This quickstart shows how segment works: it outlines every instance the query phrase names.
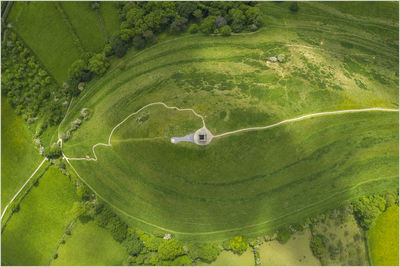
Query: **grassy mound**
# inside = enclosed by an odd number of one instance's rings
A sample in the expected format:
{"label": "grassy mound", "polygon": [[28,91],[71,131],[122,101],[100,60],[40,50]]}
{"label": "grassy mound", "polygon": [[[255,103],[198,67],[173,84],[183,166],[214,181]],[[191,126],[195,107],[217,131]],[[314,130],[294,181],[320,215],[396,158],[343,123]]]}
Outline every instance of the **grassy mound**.
{"label": "grassy mound", "polygon": [[375,224],[367,233],[368,246],[371,259],[371,264],[379,266],[399,266],[399,208],[396,204],[386,211],[376,220]]}
{"label": "grassy mound", "polygon": [[[201,147],[191,144],[171,144],[168,138],[191,133],[201,127],[201,121],[190,113],[171,111],[158,107],[152,107],[132,117],[115,132],[111,140],[112,147],[96,147],[98,161],[70,161],[80,175],[95,191],[133,224],[148,230],[163,228],[184,238],[221,239],[237,234],[253,234],[275,229],[285,223],[298,221],[329,208],[336,207],[340,202],[374,192],[379,192],[398,185],[398,112],[371,112],[326,116],[296,122],[263,131],[243,133],[213,140],[209,146]],[[94,157],[91,151],[93,144],[107,142],[111,129],[126,117],[148,103],[162,101],[171,106],[190,108],[205,116],[207,126],[214,135],[245,127],[261,126],[311,113],[346,109],[376,107],[398,108],[398,47],[396,43],[398,26],[389,21],[372,21],[368,30],[364,30],[364,17],[347,16],[327,5],[312,2],[302,4],[298,13],[292,14],[288,8],[288,3],[261,3],[265,21],[269,26],[250,34],[240,34],[229,37],[184,36],[161,43],[138,53],[132,50],[124,59],[127,68],[121,69],[114,65],[104,78],[92,81],[73,105],[60,129],[64,132],[79,115],[84,107],[94,112],[63,146],[67,157]],[[268,58],[282,54],[285,58],[282,63],[267,62]]]}

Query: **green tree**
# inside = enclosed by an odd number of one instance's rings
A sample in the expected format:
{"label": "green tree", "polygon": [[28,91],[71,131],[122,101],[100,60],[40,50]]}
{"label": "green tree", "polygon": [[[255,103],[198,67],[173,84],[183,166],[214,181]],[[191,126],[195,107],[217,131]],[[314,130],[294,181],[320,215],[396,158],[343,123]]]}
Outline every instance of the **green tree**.
{"label": "green tree", "polygon": [[384,198],[378,195],[371,195],[373,196],[363,197],[353,202],[352,205],[354,214],[360,226],[366,230],[368,230],[378,216],[385,210],[386,202]]}
{"label": "green tree", "polygon": [[230,36],[232,32],[232,31],[229,25],[227,25],[223,26],[220,30],[221,34],[224,36]]}
{"label": "green tree", "polygon": [[125,55],[127,51],[127,47],[125,43],[122,40],[119,35],[114,35],[111,40],[110,43],[111,46],[113,51],[117,57],[121,57],[120,58]]}
{"label": "green tree", "polygon": [[189,17],[197,8],[197,3],[193,1],[186,1],[182,2],[179,2],[177,7],[178,13],[181,17],[189,18]]}
{"label": "green tree", "polygon": [[236,236],[230,240],[230,246],[234,253],[238,254],[240,255],[246,251],[249,246],[249,244],[245,238],[241,236]]}
{"label": "green tree", "polygon": [[197,33],[199,30],[199,26],[196,24],[191,24],[189,27],[188,32],[192,34]]}
{"label": "green tree", "polygon": [[128,253],[132,256],[135,256],[139,254],[142,250],[144,246],[142,241],[140,240],[138,235],[134,229],[129,228],[127,232],[126,238],[124,242],[122,243],[125,248],[126,248]]}
{"label": "green tree", "polygon": [[200,30],[202,33],[209,34],[213,33],[215,29],[215,25],[216,17],[214,16],[208,16],[207,18],[203,20],[202,24],[200,26]]}
{"label": "green tree", "polygon": [[200,259],[206,262],[210,263],[216,260],[216,259],[220,252],[220,248],[219,248],[218,244],[208,243],[195,243],[193,244],[188,244],[189,251],[189,255],[193,260]]}
{"label": "green tree", "polygon": [[133,45],[136,49],[142,49],[145,45],[145,41],[142,36],[142,35],[137,34],[139,35],[135,35],[132,41]]}
{"label": "green tree", "polygon": [[310,247],[313,253],[317,258],[321,260],[323,256],[327,251],[327,250],[326,246],[328,241],[326,237],[320,234],[318,234],[313,236],[310,243]]}
{"label": "green tree", "polygon": [[111,233],[113,237],[116,241],[121,242],[126,238],[127,230],[128,227],[127,226],[119,217],[115,216],[109,220],[109,221],[106,227]]}
{"label": "green tree", "polygon": [[197,9],[193,12],[193,16],[198,19],[202,18],[203,17],[203,13],[201,9]]}
{"label": "green tree", "polygon": [[281,243],[285,243],[290,239],[291,235],[291,232],[289,228],[287,227],[282,227],[278,229],[277,236],[277,241],[278,239]]}
{"label": "green tree", "polygon": [[106,72],[110,65],[110,64],[104,54],[97,54],[90,58],[89,60],[88,67],[90,71],[98,75],[102,75]]}
{"label": "green tree", "polygon": [[77,188],[77,192],[76,190],[78,197],[82,200],[88,200],[90,197],[90,191],[88,187],[82,184],[78,187]]}
{"label": "green tree", "polygon": [[84,60],[80,59],[78,59],[70,66],[69,71],[69,77],[75,80],[80,81],[81,81],[83,76],[84,76],[84,73],[88,71],[88,67],[86,62]]}
{"label": "green tree", "polygon": [[184,251],[181,244],[178,240],[174,239],[169,239],[171,240],[163,240],[163,241],[158,248],[158,255],[161,260],[172,260],[176,258],[178,256],[184,255]]}

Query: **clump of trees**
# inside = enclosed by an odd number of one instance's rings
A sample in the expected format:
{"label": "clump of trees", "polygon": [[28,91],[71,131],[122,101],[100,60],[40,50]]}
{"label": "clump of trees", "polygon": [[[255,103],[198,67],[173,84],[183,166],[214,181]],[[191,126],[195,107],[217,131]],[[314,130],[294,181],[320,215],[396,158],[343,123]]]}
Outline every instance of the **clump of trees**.
{"label": "clump of trees", "polygon": [[47,127],[56,125],[61,121],[65,108],[62,103],[70,97],[71,93],[68,89],[60,88],[55,81],[39,63],[33,54],[17,36],[14,32],[8,30],[6,38],[2,40],[1,51],[1,83],[3,96],[6,96],[9,102],[20,116],[29,123],[33,123],[37,120],[40,125],[38,134],[41,134]]}
{"label": "clump of trees", "polygon": [[368,230],[372,225],[376,218],[385,210],[386,206],[386,202],[385,198],[379,195],[375,194],[376,195],[366,196],[361,198],[357,200],[352,203],[353,212],[359,224],[364,230]]}
{"label": "clump of trees", "polygon": [[192,260],[196,260],[199,259],[205,262],[211,263],[212,262],[216,260],[221,251],[220,246],[219,248],[218,244],[212,243],[191,243],[193,244],[188,244],[188,254]]}
{"label": "clump of trees", "polygon": [[242,254],[246,251],[249,246],[247,239],[242,236],[237,236],[231,239],[230,240],[230,247],[234,253],[241,255]]}

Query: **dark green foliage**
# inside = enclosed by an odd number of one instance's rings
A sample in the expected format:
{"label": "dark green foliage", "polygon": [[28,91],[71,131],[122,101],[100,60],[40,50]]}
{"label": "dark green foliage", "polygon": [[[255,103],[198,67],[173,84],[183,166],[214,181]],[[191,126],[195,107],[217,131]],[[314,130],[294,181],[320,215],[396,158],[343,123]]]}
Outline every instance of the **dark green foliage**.
{"label": "dark green foliage", "polygon": [[220,30],[221,34],[224,36],[230,36],[232,32],[232,31],[229,25],[227,25],[223,26]]}
{"label": "dark green foliage", "polygon": [[210,263],[214,261],[215,261],[221,250],[217,244],[207,243],[193,243],[195,244],[190,244],[188,245],[189,251],[188,255],[194,260],[199,259],[206,262]]}
{"label": "dark green foliage", "polygon": [[62,154],[62,152],[60,146],[58,144],[54,144],[48,148],[45,148],[44,153],[44,154],[47,158],[54,159],[59,158]]}
{"label": "dark green foliage", "polygon": [[110,44],[114,53],[117,57],[121,57],[125,55],[127,51],[127,47],[123,40],[121,39],[120,35],[114,35],[110,42]]}
{"label": "dark green foliage", "polygon": [[226,19],[222,16],[217,16],[216,18],[215,25],[216,23],[216,28],[220,28],[226,25],[227,23]]}
{"label": "dark green foliage", "polygon": [[379,195],[371,195],[373,196],[363,197],[358,200],[354,201],[352,204],[354,214],[359,224],[363,229],[368,230],[375,220],[385,209],[386,202],[384,198]]}
{"label": "dark green foliage", "polygon": [[179,2],[177,7],[178,13],[181,17],[188,18],[189,18],[192,13],[197,9],[197,3],[193,1],[186,1],[184,2]]}
{"label": "dark green foliage", "polygon": [[230,246],[234,253],[238,254],[240,255],[246,251],[249,246],[249,244],[245,237],[240,236],[236,236],[230,240]]}
{"label": "dark green foliage", "polygon": [[125,241],[122,243],[123,245],[127,250],[127,251],[131,256],[135,256],[139,254],[142,250],[144,246],[142,241],[139,239],[139,235],[137,234],[135,230],[130,228],[127,232]]}
{"label": "dark green foliage", "polygon": [[92,72],[98,75],[103,75],[107,70],[110,65],[110,64],[104,54],[97,54],[95,55],[89,59],[88,65],[88,69]]}
{"label": "dark green foliage", "polygon": [[143,35],[135,35],[132,41],[133,46],[137,49],[142,49],[145,45],[145,41],[142,36]]}
{"label": "dark green foliage", "polygon": [[8,30],[6,39],[2,41],[1,50],[2,48],[1,59],[1,81],[2,95],[7,96],[10,104],[15,108],[16,112],[29,122],[33,123],[37,118],[42,119],[42,129],[46,129],[48,125],[55,125],[61,120],[64,110],[62,103],[70,97],[69,91],[59,87],[54,80],[41,66],[33,54],[16,35],[10,30]]}
{"label": "dark green foliage", "polygon": [[156,236],[151,236],[140,231],[137,231],[138,234],[140,239],[143,243],[146,248],[150,251],[157,251],[160,244],[164,241],[162,238],[154,237]]}
{"label": "dark green foliage", "polygon": [[287,227],[282,227],[278,229],[277,236],[277,240],[278,240],[282,243],[286,243],[290,238],[292,233],[291,232],[289,228]]}
{"label": "dark green foliage", "polygon": [[177,32],[182,31],[184,31],[186,28],[186,23],[188,22],[187,18],[183,17],[181,18],[176,18],[171,25],[171,29]]}
{"label": "dark green foliage", "polygon": [[193,12],[193,16],[198,19],[202,18],[203,17],[203,13],[201,9],[197,9]]}
{"label": "dark green foliage", "polygon": [[174,239],[169,239],[171,240],[163,240],[163,242],[159,245],[158,250],[158,255],[161,260],[172,260],[176,258],[178,256],[180,256],[184,254],[184,249],[183,251],[182,245],[178,240]]}
{"label": "dark green foliage", "polygon": [[203,20],[202,24],[200,26],[200,30],[202,33],[209,34],[213,33],[215,29],[215,23],[216,17],[214,16],[208,16],[207,18]]}
{"label": "dark green foliage", "polygon": [[157,41],[157,39],[153,32],[154,31],[148,30],[147,30],[143,32],[143,36],[146,40],[147,41],[151,43],[156,43]]}
{"label": "dark green foliage", "polygon": [[114,216],[110,218],[106,227],[111,233],[113,237],[116,241],[121,242],[126,238],[127,230],[128,227],[127,226],[119,217],[115,216]]}
{"label": "dark green foliage", "polygon": [[326,247],[327,241],[328,241],[326,237],[320,234],[313,236],[310,243],[310,247],[313,253],[317,258],[321,259],[324,254],[325,254],[327,249]]}
{"label": "dark green foliage", "polygon": [[80,81],[82,81],[86,71],[87,73],[88,71],[88,67],[86,62],[82,59],[78,59],[73,63],[69,69],[69,77],[79,82]]}
{"label": "dark green foliage", "polygon": [[189,33],[193,34],[198,32],[199,30],[199,26],[196,24],[191,24],[189,27],[188,32],[189,30]]}
{"label": "dark green foliage", "polygon": [[289,11],[296,12],[300,9],[299,8],[297,2],[293,2],[290,6],[289,8],[291,10]]}

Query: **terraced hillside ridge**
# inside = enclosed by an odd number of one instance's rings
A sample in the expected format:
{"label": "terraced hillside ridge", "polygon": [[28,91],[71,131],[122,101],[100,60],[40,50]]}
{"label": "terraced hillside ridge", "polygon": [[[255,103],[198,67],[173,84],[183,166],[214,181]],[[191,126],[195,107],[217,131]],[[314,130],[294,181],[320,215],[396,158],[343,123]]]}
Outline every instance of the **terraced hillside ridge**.
{"label": "terraced hillside ridge", "polygon": [[[83,123],[67,142],[63,142],[63,152],[66,158],[94,158],[98,160],[68,160],[70,165],[81,179],[131,225],[147,231],[159,229],[175,234],[179,239],[222,240],[237,234],[250,236],[267,231],[272,231],[284,224],[300,221],[307,217],[363,195],[382,192],[398,186],[399,159],[398,142],[399,109],[398,74],[398,23],[391,15],[369,20],[368,14],[346,13],[334,4],[307,2],[301,4],[301,10],[294,15],[288,8],[289,3],[268,3],[259,3],[266,26],[253,33],[234,34],[228,38],[220,36],[184,35],[162,42],[138,52],[132,50],[123,58],[127,66],[123,69],[114,64],[106,75],[89,83],[85,90],[72,104],[59,129],[59,134],[65,132],[85,107],[91,111],[91,118]],[[140,110],[144,106],[156,102],[162,102],[169,106],[194,110],[203,117],[207,127],[214,136],[244,128],[267,126],[310,114],[348,110],[382,108],[390,111],[349,112],[309,118],[254,131],[244,131],[214,139],[206,146],[198,146],[192,143],[171,143],[170,138],[190,134],[202,127],[202,121],[191,112],[181,112],[156,105]],[[282,62],[274,62],[270,58],[282,55]],[[398,8],[398,3],[386,3],[391,8]],[[124,119],[124,123],[110,133]]]}

